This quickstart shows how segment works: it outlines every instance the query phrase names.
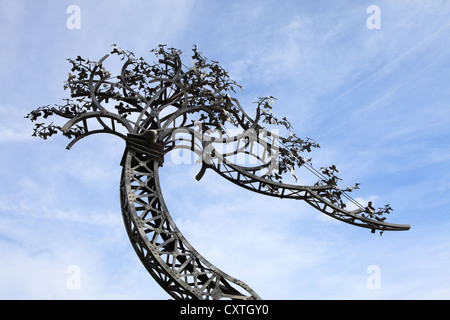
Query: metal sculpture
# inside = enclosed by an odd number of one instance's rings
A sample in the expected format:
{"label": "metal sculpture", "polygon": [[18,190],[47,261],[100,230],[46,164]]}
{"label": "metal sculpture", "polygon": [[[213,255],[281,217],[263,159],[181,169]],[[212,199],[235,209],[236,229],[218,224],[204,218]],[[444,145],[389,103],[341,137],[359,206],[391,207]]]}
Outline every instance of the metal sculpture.
{"label": "metal sculpture", "polygon": [[[388,205],[375,211],[371,203],[364,207],[347,194],[359,185],[342,189],[337,186],[336,166],[317,169],[302,155],[320,146],[310,138],[302,139],[291,132],[292,127],[286,118],[278,119],[272,111],[273,96],[258,99],[255,119],[250,117],[229,93],[239,86],[216,61],[208,61],[194,46],[192,58],[193,65],[189,68],[182,63],[181,51],[161,45],[152,51],[158,59],[153,65],[114,45],[112,52],[96,62],[80,58],[68,59],[72,67],[64,87],[70,90],[71,96],[64,105],[40,107],[26,115],[33,121],[55,115],[68,119],[64,125],[36,123],[33,135],[46,139],[58,131],[71,140],[68,149],[81,139],[95,133],[107,133],[119,136],[126,141],[126,147],[121,163],[123,167],[120,185],[122,214],[130,241],[143,264],[155,280],[175,299],[261,299],[249,286],[225,273],[210,263],[189,244],[175,224],[165,204],[159,181],[159,170],[169,152],[175,150],[191,150],[202,165],[197,177],[199,181],[207,169],[212,170],[233,183],[252,191],[274,197],[303,200],[321,212],[347,223],[372,230],[389,231],[409,230],[409,226],[384,222],[385,215],[392,210]],[[317,183],[308,186],[284,183],[283,178],[290,172],[296,180],[295,168],[304,167],[318,176]],[[117,55],[123,62],[120,74],[113,76],[103,65],[110,55]],[[285,130],[290,133],[285,137],[264,128],[261,123]],[[232,161],[241,155],[252,158],[251,165]],[[242,131],[229,137],[227,125]],[[345,201],[353,203],[358,209],[347,211]],[[224,152],[219,149],[222,144],[227,146]]]}

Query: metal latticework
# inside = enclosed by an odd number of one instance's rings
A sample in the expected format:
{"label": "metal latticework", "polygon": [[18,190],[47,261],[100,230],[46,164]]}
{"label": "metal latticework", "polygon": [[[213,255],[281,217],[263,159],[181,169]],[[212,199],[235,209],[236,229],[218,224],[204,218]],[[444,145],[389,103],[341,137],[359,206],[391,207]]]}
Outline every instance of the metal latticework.
{"label": "metal latticework", "polygon": [[[170,152],[189,151],[196,155],[196,161],[202,164],[197,179],[201,179],[207,168],[243,188],[259,193],[280,198],[303,200],[321,212],[346,223],[373,230],[390,231],[408,230],[409,226],[384,222],[391,209],[389,205],[375,210],[370,203],[364,207],[347,194],[359,186],[339,188],[335,165],[316,170],[303,155],[319,145],[312,140],[299,138],[291,132],[292,127],[285,117],[280,120],[273,115],[271,103],[274,97],[259,98],[254,119],[248,116],[237,100],[228,94],[238,85],[228,78],[227,72],[214,61],[209,62],[194,47],[193,54],[193,66],[188,68],[181,62],[180,51],[160,46],[153,51],[158,58],[157,63],[149,64],[142,58],[136,59],[131,52],[124,51],[114,46],[114,50],[97,62],[80,58],[68,59],[73,66],[64,87],[70,90],[72,98],[62,105],[40,107],[27,115],[33,121],[55,115],[68,119],[64,125],[36,123],[34,135],[46,139],[59,131],[71,140],[68,150],[82,138],[97,133],[109,133],[126,140],[126,147],[121,163],[123,167],[120,187],[122,212],[129,238],[142,263],[155,280],[175,299],[261,299],[247,284],[221,271],[206,260],[188,243],[175,224],[164,202],[159,181],[159,171]],[[312,185],[289,184],[283,181],[285,173],[290,173],[297,180],[295,168],[306,168],[319,179]],[[124,62],[119,75],[113,77],[103,64],[109,55],[118,55]],[[277,131],[265,129],[260,123],[282,127],[290,133],[285,138]],[[357,207],[353,210],[346,210],[348,202]],[[230,135],[228,130],[230,126],[239,130]]]}
{"label": "metal latticework", "polygon": [[215,267],[199,254],[185,239],[173,221],[163,200],[158,178],[159,162],[147,154],[132,150],[126,153],[121,181],[121,195],[123,216],[129,237],[137,254],[148,271],[161,286],[175,299],[218,299],[222,298],[239,299],[259,299],[258,295],[249,287],[241,281],[233,278]]}

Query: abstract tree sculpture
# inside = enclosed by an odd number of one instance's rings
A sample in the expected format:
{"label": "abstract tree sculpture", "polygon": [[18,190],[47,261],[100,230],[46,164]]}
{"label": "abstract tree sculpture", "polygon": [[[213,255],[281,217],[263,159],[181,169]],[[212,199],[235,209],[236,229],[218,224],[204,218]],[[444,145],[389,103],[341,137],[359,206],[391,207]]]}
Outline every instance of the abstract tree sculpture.
{"label": "abstract tree sculpture", "polygon": [[[257,101],[255,118],[251,118],[230,94],[240,87],[216,61],[208,61],[194,45],[191,68],[186,67],[181,60],[181,51],[161,45],[152,51],[158,60],[151,64],[114,45],[112,52],[96,62],[81,58],[68,59],[72,67],[64,88],[70,90],[71,98],[61,105],[39,107],[25,116],[36,122],[33,135],[45,139],[59,132],[71,140],[68,149],[81,139],[94,133],[108,133],[119,136],[127,142],[121,164],[123,168],[120,183],[121,204],[123,217],[129,238],[138,256],[150,274],[169,295],[176,299],[261,299],[249,286],[225,273],[207,261],[188,243],[175,224],[165,204],[159,182],[159,169],[170,151],[192,151],[202,167],[195,179],[199,180],[208,168],[237,185],[255,192],[275,197],[303,200],[318,210],[341,221],[371,230],[388,231],[408,230],[409,226],[384,222],[391,209],[388,205],[375,211],[370,202],[364,207],[347,194],[359,186],[338,188],[337,168],[333,165],[316,170],[304,155],[319,146],[314,140],[297,138],[286,118],[278,119],[272,111],[273,96],[261,98]],[[317,176],[317,182],[311,185],[290,184],[282,181],[290,174],[297,180],[295,170],[301,167],[306,168]],[[123,61],[120,73],[114,76],[104,67],[108,56],[116,56]],[[41,117],[45,119],[55,115],[66,119],[62,125],[37,122]],[[346,210],[347,203],[353,203],[356,209]],[[230,128],[237,130],[235,135],[229,136]],[[288,133],[285,137],[279,134],[280,128]]]}

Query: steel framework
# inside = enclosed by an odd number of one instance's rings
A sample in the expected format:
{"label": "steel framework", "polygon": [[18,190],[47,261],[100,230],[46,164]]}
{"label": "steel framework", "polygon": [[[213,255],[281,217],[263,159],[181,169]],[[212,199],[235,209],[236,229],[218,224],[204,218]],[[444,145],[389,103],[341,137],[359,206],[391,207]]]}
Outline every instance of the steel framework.
{"label": "steel framework", "polygon": [[[384,222],[391,209],[388,205],[375,211],[370,203],[364,207],[347,194],[355,187],[342,189],[337,186],[336,168],[332,166],[317,170],[302,155],[319,145],[312,140],[299,138],[291,132],[292,127],[286,119],[277,120],[272,111],[273,96],[258,99],[255,119],[248,116],[237,100],[228,94],[240,85],[229,79],[227,72],[214,61],[208,61],[194,46],[192,67],[188,68],[182,63],[181,51],[161,45],[153,51],[159,60],[152,65],[115,45],[112,52],[96,62],[80,58],[68,59],[73,66],[64,87],[72,92],[64,105],[40,107],[26,115],[33,121],[55,115],[68,119],[64,125],[36,123],[34,135],[44,139],[60,131],[71,140],[68,150],[82,138],[97,133],[107,133],[119,136],[127,142],[121,164],[123,168],[120,183],[121,206],[126,229],[130,240],[143,265],[164,290],[174,299],[261,299],[246,283],[230,276],[211,264],[193,248],[178,229],[165,204],[159,180],[159,168],[163,166],[166,155],[173,150],[188,150],[193,152],[202,166],[196,178],[200,179],[208,168],[226,179],[246,189],[274,197],[303,200],[321,212],[347,223],[372,230],[389,231],[409,230],[409,226]],[[313,186],[283,183],[284,173],[291,173],[296,180],[294,168],[305,167],[319,178]],[[119,75],[114,77],[104,66],[105,59],[116,54],[123,62]],[[286,129],[290,134],[286,137],[279,135],[279,131],[265,129],[260,122]],[[226,125],[241,129],[237,134],[229,136]],[[346,210],[346,204],[352,202],[355,210]],[[248,159],[241,164],[240,154]]]}

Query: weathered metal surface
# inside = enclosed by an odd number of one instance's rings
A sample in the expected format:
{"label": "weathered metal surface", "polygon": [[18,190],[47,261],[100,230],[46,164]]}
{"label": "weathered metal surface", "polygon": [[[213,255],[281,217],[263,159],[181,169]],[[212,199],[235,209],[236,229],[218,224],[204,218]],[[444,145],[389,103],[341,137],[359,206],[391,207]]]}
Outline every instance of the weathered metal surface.
{"label": "weathered metal surface", "polygon": [[[319,145],[311,139],[301,139],[291,132],[292,128],[286,117],[280,120],[273,115],[271,103],[274,97],[260,98],[257,102],[255,119],[248,116],[237,100],[229,95],[238,85],[228,77],[227,72],[214,61],[209,61],[198,52],[197,47],[193,49],[193,65],[189,69],[182,63],[180,51],[160,46],[153,51],[159,61],[151,64],[115,46],[112,52],[96,62],[80,58],[68,60],[73,66],[64,87],[70,90],[72,99],[66,99],[66,104],[53,107],[45,106],[30,112],[27,116],[33,121],[55,115],[69,120],[63,125],[36,123],[34,135],[46,139],[59,131],[70,139],[69,149],[82,138],[97,133],[109,133],[120,137],[126,141],[126,148],[121,163],[123,167],[120,187],[122,212],[127,232],[137,254],[152,277],[175,299],[261,299],[248,285],[228,275],[211,264],[188,243],[176,226],[164,202],[159,182],[159,171],[168,153],[174,150],[188,150],[194,153],[202,166],[196,178],[200,179],[208,168],[239,186],[258,193],[281,198],[303,200],[321,212],[341,221],[373,230],[392,231],[408,230],[409,226],[384,222],[391,209],[388,205],[375,211],[370,204],[362,206],[347,194],[358,186],[342,189],[336,184],[340,180],[335,174],[337,170],[334,165],[316,170],[303,155]],[[292,174],[296,180],[295,168],[304,167],[318,177],[314,185],[300,185],[283,182],[284,174]],[[124,62],[119,75],[113,77],[103,64],[110,55],[116,55]],[[286,138],[260,124],[282,128],[289,132]],[[251,164],[234,161],[241,155],[252,159]],[[353,203],[357,209],[347,211],[345,203]],[[241,130],[230,136],[227,131],[229,127]],[[222,150],[218,145],[227,145]]]}

